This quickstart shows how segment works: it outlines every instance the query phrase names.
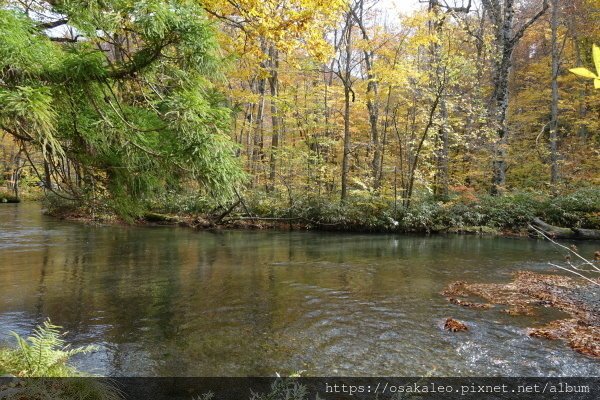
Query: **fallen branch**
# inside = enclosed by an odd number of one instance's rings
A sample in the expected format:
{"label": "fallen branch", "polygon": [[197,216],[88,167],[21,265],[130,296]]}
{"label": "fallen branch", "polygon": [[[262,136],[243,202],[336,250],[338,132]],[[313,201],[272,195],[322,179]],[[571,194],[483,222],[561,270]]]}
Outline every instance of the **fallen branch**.
{"label": "fallen branch", "polygon": [[534,218],[529,226],[532,227],[537,227],[536,231],[543,231],[546,237],[550,237],[554,239],[563,239],[586,240],[600,240],[600,230],[577,228],[566,228],[550,225],[538,218]]}
{"label": "fallen branch", "polygon": [[595,271],[600,272],[600,268],[595,265],[584,257],[571,248],[557,242],[544,233],[542,230],[538,229],[531,225],[529,225],[529,227],[548,240],[555,245],[560,247],[575,255],[577,257],[581,259],[584,263],[585,264],[591,266]]}

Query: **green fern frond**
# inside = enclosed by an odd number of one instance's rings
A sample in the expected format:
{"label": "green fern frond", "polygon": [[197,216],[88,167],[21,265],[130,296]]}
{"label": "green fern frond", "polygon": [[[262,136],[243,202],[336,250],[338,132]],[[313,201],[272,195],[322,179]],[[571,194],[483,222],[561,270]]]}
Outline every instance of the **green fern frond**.
{"label": "green fern frond", "polygon": [[25,339],[16,333],[11,331],[17,342],[17,348],[4,355],[1,367],[16,375],[34,377],[65,376],[71,376],[76,375],[76,371],[67,364],[70,358],[78,354],[89,353],[95,351],[96,347],[92,346],[88,346],[71,349],[65,344],[64,335],[60,330],[61,327],[52,324],[50,320],[46,320],[42,325],[35,328],[31,336]]}

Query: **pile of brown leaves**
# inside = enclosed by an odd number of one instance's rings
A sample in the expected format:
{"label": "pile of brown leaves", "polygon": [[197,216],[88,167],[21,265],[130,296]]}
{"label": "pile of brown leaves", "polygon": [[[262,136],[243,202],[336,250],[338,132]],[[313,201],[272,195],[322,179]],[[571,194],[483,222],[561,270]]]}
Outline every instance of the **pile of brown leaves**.
{"label": "pile of brown leaves", "polygon": [[[578,280],[565,276],[539,274],[526,271],[516,273],[512,282],[500,284],[469,283],[462,281],[454,282],[447,286],[442,293],[451,303],[470,308],[488,309],[498,305],[507,306],[501,311],[510,315],[532,315],[535,311],[535,307],[552,307],[567,313],[572,317],[568,319],[554,321],[542,327],[533,328],[529,330],[529,336],[553,340],[560,339],[565,341],[572,348],[580,353],[595,357],[600,357],[600,299],[592,300],[582,294],[595,289],[590,286],[582,285]],[[484,299],[487,303],[479,303],[458,299],[476,297]]]}

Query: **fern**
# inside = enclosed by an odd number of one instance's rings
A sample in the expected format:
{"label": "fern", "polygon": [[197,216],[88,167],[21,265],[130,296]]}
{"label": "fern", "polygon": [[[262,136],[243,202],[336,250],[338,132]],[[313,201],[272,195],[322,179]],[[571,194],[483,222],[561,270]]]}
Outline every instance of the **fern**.
{"label": "fern", "polygon": [[52,324],[49,319],[41,325],[35,328],[31,336],[25,339],[16,333],[11,332],[17,343],[16,349],[4,350],[0,359],[0,369],[5,370],[19,376],[36,377],[69,376],[77,375],[76,370],[68,365],[68,360],[76,354],[89,353],[95,350],[95,346],[89,346],[70,349],[63,339],[64,334],[60,332],[60,327]]}

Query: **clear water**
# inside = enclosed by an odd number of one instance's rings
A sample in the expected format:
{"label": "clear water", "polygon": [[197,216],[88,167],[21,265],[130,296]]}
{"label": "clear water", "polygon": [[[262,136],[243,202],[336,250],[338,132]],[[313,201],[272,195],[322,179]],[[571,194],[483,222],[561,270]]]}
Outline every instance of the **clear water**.
{"label": "clear water", "polygon": [[[417,236],[345,234],[301,232],[198,232],[183,228],[97,227],[61,221],[43,216],[36,204],[0,205],[0,340],[9,340],[9,330],[24,334],[48,317],[68,331],[67,339],[74,345],[96,344],[99,350],[93,354],[76,358],[76,366],[90,373],[114,376],[233,376],[286,374],[305,369],[307,375],[468,376],[600,376],[600,362],[572,351],[560,343],[527,337],[524,329],[557,317],[545,311],[534,317],[512,317],[493,310],[469,310],[449,304],[439,293],[447,283],[457,280],[496,282],[509,280],[512,272],[522,269],[548,272],[547,261],[563,259],[561,253],[546,242],[526,239],[484,238],[469,236]],[[467,333],[449,333],[442,329],[444,319],[451,316],[466,322],[472,329]],[[598,244],[579,244],[582,253],[593,253]]]}

